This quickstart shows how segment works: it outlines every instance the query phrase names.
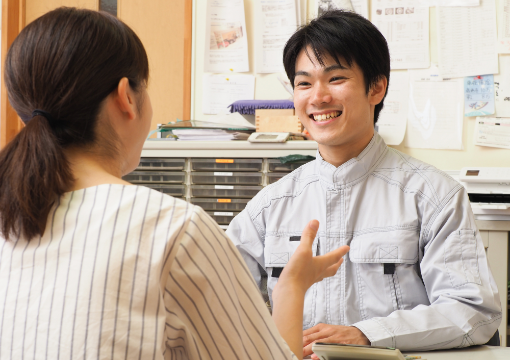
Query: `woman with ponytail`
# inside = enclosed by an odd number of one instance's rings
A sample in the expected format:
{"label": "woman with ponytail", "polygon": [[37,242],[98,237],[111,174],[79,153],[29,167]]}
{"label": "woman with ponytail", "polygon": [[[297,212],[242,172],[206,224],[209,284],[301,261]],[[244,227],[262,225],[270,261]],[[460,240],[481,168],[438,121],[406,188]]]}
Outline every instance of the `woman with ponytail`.
{"label": "woman with ponytail", "polygon": [[141,41],[129,27],[116,18],[105,13],[71,8],[59,8],[40,17],[23,29],[10,48],[5,61],[5,82],[11,104],[25,124],[24,129],[0,153],[0,359],[279,359],[302,358],[302,314],[304,294],[313,283],[336,273],[347,246],[323,256],[313,257],[311,247],[318,225],[316,220],[305,226],[301,243],[282,273],[273,295],[274,307],[273,322],[240,255],[223,232],[202,209],[147,188],[128,184],[120,178],[136,168],[151,123],[152,109],[147,90],[149,71],[147,56]]}

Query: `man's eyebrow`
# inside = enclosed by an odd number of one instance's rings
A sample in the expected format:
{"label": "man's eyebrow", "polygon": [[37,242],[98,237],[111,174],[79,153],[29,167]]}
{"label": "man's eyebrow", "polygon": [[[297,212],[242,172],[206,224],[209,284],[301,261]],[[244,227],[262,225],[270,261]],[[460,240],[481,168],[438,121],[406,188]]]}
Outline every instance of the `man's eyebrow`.
{"label": "man's eyebrow", "polygon": [[297,71],[295,74],[295,76],[301,75],[304,76],[310,76],[310,74],[308,72],[304,71]]}
{"label": "man's eyebrow", "polygon": [[324,69],[324,71],[325,73],[340,69],[344,70],[349,68],[343,66],[340,64],[336,64],[329,66]]}

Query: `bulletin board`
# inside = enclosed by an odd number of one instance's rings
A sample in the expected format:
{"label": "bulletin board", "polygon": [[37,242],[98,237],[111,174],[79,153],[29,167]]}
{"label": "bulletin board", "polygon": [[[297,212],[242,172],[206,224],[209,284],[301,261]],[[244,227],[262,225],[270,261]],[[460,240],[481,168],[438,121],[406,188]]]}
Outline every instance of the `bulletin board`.
{"label": "bulletin board", "polygon": [[[510,167],[510,150],[497,148],[486,147],[474,145],[473,140],[475,125],[475,117],[463,117],[462,144],[463,148],[459,150],[437,150],[405,147],[404,142],[393,147],[402,152],[410,155],[446,171],[455,171],[467,166]],[[192,84],[192,104],[191,117],[198,120],[206,120],[214,115],[203,114],[203,76],[209,74],[204,69],[204,49],[206,40],[206,5],[206,0],[194,0],[193,39]],[[244,0],[245,15],[249,54],[250,71],[243,73],[255,76],[255,100],[270,99],[291,99],[291,96],[280,83],[276,74],[258,74],[255,70],[255,31],[258,14],[256,10],[257,0]],[[438,50],[437,19],[436,8],[432,6],[429,10],[429,34],[430,62],[437,64],[439,59]],[[317,13],[317,5],[316,0],[301,1],[308,20],[313,19]],[[510,54],[499,54],[500,62],[503,57],[510,57]],[[403,70],[392,70],[392,74],[405,71]],[[369,5],[369,12],[374,1],[370,0]],[[496,6],[499,6],[499,2],[505,0],[496,0]],[[229,72],[221,74],[227,76]]]}

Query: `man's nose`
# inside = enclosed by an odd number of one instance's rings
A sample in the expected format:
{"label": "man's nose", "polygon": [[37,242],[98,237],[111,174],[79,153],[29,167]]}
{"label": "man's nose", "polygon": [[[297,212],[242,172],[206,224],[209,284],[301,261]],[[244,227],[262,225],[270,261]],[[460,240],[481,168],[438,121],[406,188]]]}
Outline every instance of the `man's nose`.
{"label": "man's nose", "polygon": [[322,104],[326,104],[330,102],[331,102],[332,98],[331,94],[327,85],[321,83],[318,83],[314,84],[312,93],[311,100],[312,105],[319,106]]}

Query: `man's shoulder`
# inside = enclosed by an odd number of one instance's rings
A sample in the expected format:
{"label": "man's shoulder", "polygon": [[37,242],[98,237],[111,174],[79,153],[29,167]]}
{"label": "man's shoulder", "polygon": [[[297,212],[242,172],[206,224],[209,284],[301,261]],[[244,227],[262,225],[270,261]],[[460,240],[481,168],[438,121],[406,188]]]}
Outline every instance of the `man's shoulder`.
{"label": "man's shoulder", "polygon": [[394,184],[398,184],[408,190],[414,190],[423,192],[441,201],[441,200],[462,188],[462,185],[445,172],[439,169],[434,166],[403,153],[395,149],[388,147],[388,150],[373,172],[374,176],[389,181]]}
{"label": "man's shoulder", "polygon": [[266,186],[251,200],[251,206],[263,206],[275,198],[300,196],[305,188],[314,183],[320,180],[315,170],[317,160],[313,160],[301,166],[295,170],[287,174],[275,182]]}

